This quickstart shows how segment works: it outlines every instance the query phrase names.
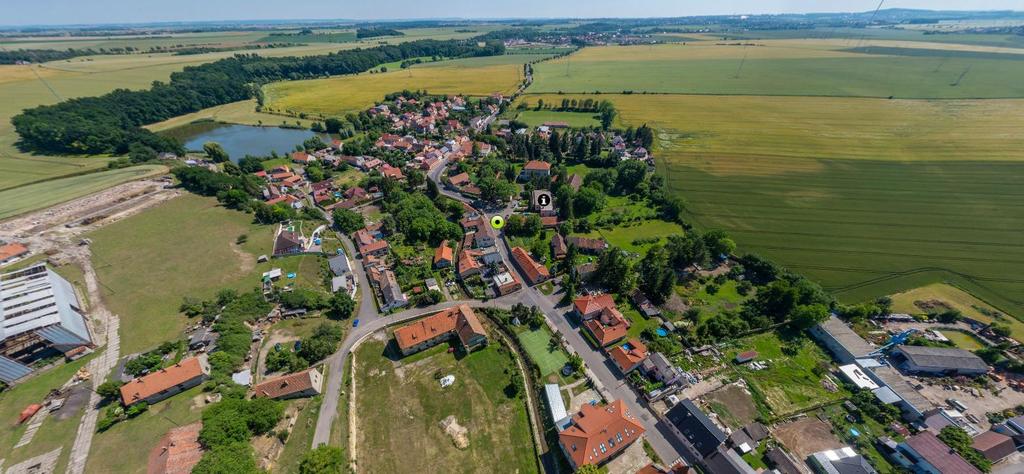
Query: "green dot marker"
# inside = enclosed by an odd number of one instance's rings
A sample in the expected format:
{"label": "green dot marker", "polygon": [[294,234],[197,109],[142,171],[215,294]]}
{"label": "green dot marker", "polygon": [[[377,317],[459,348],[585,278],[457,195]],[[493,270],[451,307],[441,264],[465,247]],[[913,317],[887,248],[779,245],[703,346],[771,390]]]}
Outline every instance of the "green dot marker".
{"label": "green dot marker", "polygon": [[505,221],[503,217],[499,215],[491,217],[490,223],[493,229],[499,230],[505,225]]}

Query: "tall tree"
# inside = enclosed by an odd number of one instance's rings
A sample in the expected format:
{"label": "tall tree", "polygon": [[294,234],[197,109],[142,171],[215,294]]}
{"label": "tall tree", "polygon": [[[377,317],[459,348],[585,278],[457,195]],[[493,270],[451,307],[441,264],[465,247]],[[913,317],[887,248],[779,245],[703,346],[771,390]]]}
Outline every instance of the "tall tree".
{"label": "tall tree", "polygon": [[216,163],[220,163],[229,161],[229,155],[218,142],[206,142],[203,146],[204,151],[211,161]]}
{"label": "tall tree", "polygon": [[672,293],[676,281],[675,272],[670,268],[668,252],[663,246],[657,245],[650,248],[640,263],[638,271],[639,287],[657,304],[663,303]]}

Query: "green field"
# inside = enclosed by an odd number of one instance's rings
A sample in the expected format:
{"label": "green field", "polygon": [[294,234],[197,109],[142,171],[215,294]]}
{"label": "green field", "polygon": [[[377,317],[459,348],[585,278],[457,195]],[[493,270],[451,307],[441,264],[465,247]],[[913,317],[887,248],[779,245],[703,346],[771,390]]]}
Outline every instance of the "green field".
{"label": "green field", "polygon": [[[656,128],[655,157],[669,189],[687,201],[687,219],[702,228],[721,228],[732,234],[743,252],[758,252],[823,284],[843,301],[858,301],[945,281],[956,284],[1005,313],[1024,318],[1024,281],[1013,271],[1024,259],[1022,195],[1018,185],[1024,178],[1024,143],[1014,130],[1024,125],[1024,108],[1021,100],[948,101],[856,99],[852,98],[659,96],[635,95],[599,95],[616,103],[623,126],[647,123]],[[560,98],[585,96],[529,95],[526,100],[556,101]]]}
{"label": "green field", "polygon": [[[253,224],[251,215],[222,208],[212,198],[184,195],[141,213],[102,228],[89,235],[92,240],[93,263],[101,284],[103,298],[108,308],[121,318],[122,353],[132,353],[151,348],[164,341],[180,337],[187,320],[178,310],[183,297],[211,298],[219,289],[227,287],[249,290],[259,285],[259,273],[269,268],[270,263],[255,264],[256,256],[270,253],[274,227]],[[236,238],[243,233],[249,236],[248,243],[235,245]],[[274,266],[287,267],[275,261]]]}
{"label": "green field", "polygon": [[770,43],[748,47],[701,42],[684,45],[618,46],[585,48],[569,56],[537,64],[535,68],[535,80],[529,91],[535,93],[632,92],[732,95],[838,96],[859,97],[936,98],[1001,98],[1024,97],[1024,82],[1006,79],[1024,76],[1024,55],[1005,55],[1004,59],[942,56],[876,55],[841,51],[830,43],[801,47],[787,43]]}
{"label": "green field", "polygon": [[609,229],[601,229],[582,235],[586,237],[603,238],[611,245],[633,252],[638,252],[652,246],[652,243],[633,242],[640,238],[650,238],[657,237],[661,238],[660,244],[665,244],[665,239],[670,235],[683,234],[683,229],[679,224],[658,220],[648,220],[633,225],[616,227]]}
{"label": "green field", "polygon": [[423,90],[438,94],[462,94],[474,96],[485,96],[497,92],[508,94],[514,92],[523,78],[523,64],[538,59],[537,55],[506,55],[498,56],[462,59],[421,64],[406,69],[390,70],[385,73],[333,77],[325,79],[279,82],[265,86],[266,109],[273,112],[295,114],[303,112],[321,115],[339,115],[364,109],[383,99],[386,94],[405,90]]}
{"label": "green field", "polygon": [[531,110],[518,112],[514,119],[524,122],[531,127],[536,127],[549,122],[565,122],[571,127],[575,128],[592,127],[600,126],[600,122],[596,119],[594,114],[575,112],[562,112],[546,110],[537,111]]}
{"label": "green field", "polygon": [[100,191],[118,184],[147,177],[156,176],[166,173],[167,167],[160,165],[143,165],[133,167],[74,176],[35,183],[0,191],[0,220],[57,204]]}
{"label": "green field", "polygon": [[[357,428],[355,462],[364,472],[492,472],[497,465],[507,472],[530,473],[537,472],[530,427],[523,399],[507,397],[505,389],[510,382],[510,372],[517,370],[508,351],[496,343],[458,359],[445,351],[429,351],[424,358],[396,362],[384,355],[385,343],[369,339],[357,350],[355,378]],[[458,424],[467,429],[468,448],[459,450],[438,423],[453,414]],[[455,383],[446,389],[440,388],[435,373],[455,375]]]}
{"label": "green field", "polygon": [[534,330],[525,330],[517,334],[518,338],[530,357],[538,366],[542,378],[552,374],[558,374],[563,367],[568,363],[568,358],[560,347],[555,347],[553,351],[549,343],[551,339],[551,333],[545,328]]}
{"label": "green field", "polygon": [[959,348],[972,351],[986,347],[981,341],[974,336],[965,332],[950,330],[939,331]]}

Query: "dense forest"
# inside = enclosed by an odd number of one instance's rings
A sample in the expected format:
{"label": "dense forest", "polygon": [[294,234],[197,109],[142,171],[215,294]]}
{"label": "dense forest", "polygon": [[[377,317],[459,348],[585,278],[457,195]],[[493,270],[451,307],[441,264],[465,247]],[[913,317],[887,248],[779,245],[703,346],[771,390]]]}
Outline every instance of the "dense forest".
{"label": "dense forest", "polygon": [[449,41],[421,40],[401,44],[343,51],[320,56],[268,58],[252,54],[236,56],[197,66],[191,66],[171,75],[169,82],[154,82],[152,89],[139,91],[117,90],[102,96],[73,99],[56,104],[28,109],[11,119],[20,137],[19,145],[23,150],[59,154],[75,154],[126,153],[130,145],[137,143],[159,151],[182,152],[180,144],[172,139],[154,134],[140,126],[210,107],[248,99],[255,96],[261,84],[283,80],[292,80],[363,72],[380,64],[423,56],[462,57],[500,55],[505,53],[501,42],[489,42],[480,47],[476,41]]}
{"label": "dense forest", "polygon": [[70,59],[76,57],[103,54],[126,54],[135,51],[135,48],[113,48],[109,50],[77,49],[55,50],[57,49],[23,49],[4,51],[0,51],[0,64],[17,64],[22,62],[33,63],[39,63],[51,61]]}

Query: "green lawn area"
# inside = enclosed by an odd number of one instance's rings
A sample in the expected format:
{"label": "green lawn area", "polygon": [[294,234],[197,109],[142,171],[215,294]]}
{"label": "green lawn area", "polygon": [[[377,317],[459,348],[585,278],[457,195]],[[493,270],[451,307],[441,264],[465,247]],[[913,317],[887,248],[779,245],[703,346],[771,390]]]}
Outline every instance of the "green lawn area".
{"label": "green lawn area", "polygon": [[118,423],[105,432],[98,433],[94,436],[85,472],[98,474],[113,473],[146,473],[147,455],[165,433],[174,427],[187,425],[200,419],[202,408],[197,406],[194,398],[203,394],[201,385],[188,390],[149,407],[148,411],[135,418]]}
{"label": "green lawn area", "polygon": [[[122,353],[131,353],[148,349],[164,341],[180,337],[187,320],[177,311],[183,297],[211,298],[218,290],[227,287],[248,291],[259,286],[259,275],[273,265],[288,268],[296,261],[314,260],[318,257],[290,257],[256,265],[256,256],[271,253],[274,227],[253,224],[251,215],[220,207],[214,199],[187,194],[139,214],[101,228],[88,236],[92,239],[93,262],[101,284],[102,295],[107,306],[121,318]],[[234,243],[241,234],[248,234],[248,241],[240,246]]]}
{"label": "green lawn area", "polygon": [[642,253],[654,243],[633,243],[639,238],[646,238],[657,237],[661,238],[660,243],[664,244],[666,238],[670,235],[683,234],[684,230],[679,224],[658,220],[648,220],[628,226],[621,226],[610,229],[599,229],[583,235],[587,237],[599,237],[605,239],[610,245],[619,247],[629,251]]}
{"label": "green lawn area", "polygon": [[631,324],[627,334],[627,338],[639,338],[641,333],[647,329],[655,329],[659,326],[656,318],[645,318],[634,308],[628,303],[617,305],[624,316],[629,320]]}
{"label": "green lawn area", "polygon": [[[757,360],[766,363],[768,367],[763,370],[753,370],[749,364],[736,367],[737,372],[747,380],[756,401],[762,403],[778,418],[819,404],[841,399],[850,394],[841,388],[835,392],[827,391],[822,384],[823,377],[815,374],[816,369],[820,366],[827,366],[831,359],[822,349],[804,335],[794,335],[792,339],[783,339],[776,331],[752,336],[738,341],[725,353],[725,360],[732,361],[738,352],[753,349],[759,353]],[[783,345],[796,345],[798,349],[795,355],[787,355],[782,352]]]}
{"label": "green lawn area", "polygon": [[560,374],[560,370],[568,363],[568,358],[563,350],[559,346],[552,349],[549,343],[551,339],[551,332],[544,326],[536,330],[526,329],[517,333],[517,336],[532,360],[538,365],[542,379],[551,374]]}
{"label": "green lawn area", "polygon": [[66,463],[76,432],[81,411],[64,420],[58,420],[52,415],[46,418],[30,444],[16,450],[14,446],[21,438],[27,428],[28,423],[17,425],[20,412],[32,403],[40,403],[49,391],[60,387],[72,377],[77,370],[85,365],[95,354],[60,366],[28,379],[11,388],[0,393],[0,452],[6,460],[5,465],[9,466],[63,446],[63,450],[58,463],[58,471]]}
{"label": "green lawn area", "polygon": [[[532,473],[538,471],[524,401],[520,398],[509,398],[505,392],[512,371],[517,370],[509,352],[495,343],[460,359],[444,350],[412,363],[399,362],[400,366],[384,355],[385,342],[369,339],[357,351],[355,372],[358,421],[356,464],[366,472],[490,472],[496,465],[509,472]],[[467,429],[468,448],[459,450],[438,423],[453,414],[457,423]],[[434,374],[454,374],[456,381],[451,387],[442,390]]]}
{"label": "green lawn area", "polygon": [[536,127],[549,122],[565,122],[572,128],[596,127],[601,125],[599,120],[595,119],[595,114],[590,113],[544,110],[527,110],[517,113],[516,120],[526,123],[529,127]]}
{"label": "green lawn area", "polygon": [[973,351],[986,347],[981,341],[974,336],[965,332],[953,330],[943,330],[939,332],[945,336],[959,348]]}
{"label": "green lawn area", "polygon": [[122,169],[103,171],[40,182],[6,190],[0,192],[0,220],[47,207],[97,192],[121,183],[165,173],[167,168],[161,165],[142,165]]}
{"label": "green lawn area", "polygon": [[1024,323],[996,309],[988,303],[954,285],[946,283],[934,283],[891,295],[892,301],[892,311],[916,315],[925,314],[925,310],[917,306],[914,302],[938,302],[958,311],[970,318],[987,323],[998,322],[1010,326],[1012,337],[1019,340],[1024,339]]}
{"label": "green lawn area", "polygon": [[707,288],[712,282],[705,284],[700,284],[696,282],[691,283],[694,287],[679,285],[675,289],[679,295],[688,299],[691,306],[701,310],[700,319],[703,320],[727,310],[737,309],[752,293],[748,296],[740,295],[737,291],[738,283],[734,280],[727,280],[723,285],[717,285],[718,291],[713,294],[708,293]]}

